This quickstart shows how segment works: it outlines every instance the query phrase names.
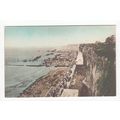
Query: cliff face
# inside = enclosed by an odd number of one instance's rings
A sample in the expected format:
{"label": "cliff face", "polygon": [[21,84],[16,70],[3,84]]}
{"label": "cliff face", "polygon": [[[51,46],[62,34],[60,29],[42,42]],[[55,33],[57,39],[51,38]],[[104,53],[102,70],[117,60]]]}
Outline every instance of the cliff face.
{"label": "cliff face", "polygon": [[113,36],[109,37],[108,37],[104,43],[88,44],[84,44],[80,45],[80,50],[82,51],[84,60],[85,71],[85,79],[83,81],[84,85],[87,86],[87,87],[89,91],[89,95],[92,96],[115,96],[116,94],[116,79],[115,72],[116,74],[115,67],[115,37]]}

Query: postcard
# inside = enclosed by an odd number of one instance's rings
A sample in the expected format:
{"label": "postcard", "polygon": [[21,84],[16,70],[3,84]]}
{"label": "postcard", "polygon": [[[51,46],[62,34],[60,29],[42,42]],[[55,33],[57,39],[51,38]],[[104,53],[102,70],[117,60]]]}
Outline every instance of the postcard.
{"label": "postcard", "polygon": [[5,26],[5,97],[79,97],[102,96],[116,96],[116,34],[116,25],[52,25],[41,26],[37,26]]}

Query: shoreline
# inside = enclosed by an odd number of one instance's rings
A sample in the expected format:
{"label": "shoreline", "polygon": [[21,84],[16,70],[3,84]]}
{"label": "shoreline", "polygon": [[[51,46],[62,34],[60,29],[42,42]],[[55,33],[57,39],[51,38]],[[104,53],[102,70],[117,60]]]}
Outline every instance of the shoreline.
{"label": "shoreline", "polygon": [[64,76],[65,74],[69,69],[69,67],[58,67],[55,69],[50,71],[48,74],[44,75],[41,77],[37,79],[29,86],[24,90],[23,91],[23,92],[19,94],[21,95],[17,97],[46,97],[46,95],[49,90],[52,86],[56,86],[56,85],[59,81],[58,77],[59,78],[61,79],[61,76]]}

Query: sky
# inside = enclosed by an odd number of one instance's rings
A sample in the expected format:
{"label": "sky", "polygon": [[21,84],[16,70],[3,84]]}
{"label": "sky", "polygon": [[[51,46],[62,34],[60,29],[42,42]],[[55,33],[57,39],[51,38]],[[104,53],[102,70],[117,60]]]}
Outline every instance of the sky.
{"label": "sky", "polygon": [[8,48],[28,48],[35,47],[37,48],[48,47],[63,46],[69,44],[73,44],[88,43],[92,43],[98,41],[99,41],[103,42],[108,36],[115,35],[116,30],[114,25],[94,26],[86,26],[82,25],[84,26],[6,26],[5,29],[5,47]]}

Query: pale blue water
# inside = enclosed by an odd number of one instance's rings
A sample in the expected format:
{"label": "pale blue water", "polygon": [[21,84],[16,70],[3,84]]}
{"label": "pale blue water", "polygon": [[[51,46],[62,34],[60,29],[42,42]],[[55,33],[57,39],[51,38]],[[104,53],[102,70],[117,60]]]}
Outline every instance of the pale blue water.
{"label": "pale blue water", "polygon": [[[17,51],[13,50],[8,50],[10,51],[6,51],[5,58],[6,63],[5,68],[5,96],[8,97],[16,97],[20,95],[23,91],[24,90],[35,81],[42,76],[46,75],[50,70],[54,69],[54,67],[47,67],[43,66],[39,67],[29,67],[25,65],[37,65],[41,64],[44,60],[45,59],[54,57],[55,53],[54,55],[50,55],[46,56],[47,52],[48,54],[47,50],[39,50],[41,51],[35,50],[26,50],[28,51],[21,50]],[[40,55],[42,56],[39,60],[32,62],[24,62],[21,60],[26,59],[30,59],[35,57]],[[17,65],[24,65],[22,66],[15,66]]]}
{"label": "pale blue water", "polygon": [[5,69],[5,91],[6,91],[5,93],[6,97],[15,97],[21,95],[19,94],[23,92],[23,90],[24,90],[35,81],[42,76],[47,74],[49,71],[53,69],[53,67],[35,67],[19,66],[6,66]]}

